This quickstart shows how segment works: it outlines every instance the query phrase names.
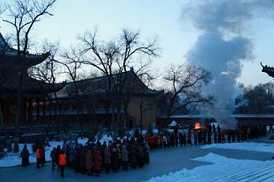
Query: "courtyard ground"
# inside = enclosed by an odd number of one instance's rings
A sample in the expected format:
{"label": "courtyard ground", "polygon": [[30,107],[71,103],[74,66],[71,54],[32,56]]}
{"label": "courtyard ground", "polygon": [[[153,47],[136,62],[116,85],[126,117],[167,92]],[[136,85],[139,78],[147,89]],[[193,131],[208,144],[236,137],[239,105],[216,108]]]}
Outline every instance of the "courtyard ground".
{"label": "courtyard ground", "polygon": [[[238,150],[237,146],[241,146],[245,144],[239,144],[229,149],[218,146],[188,147],[181,147],[162,150],[156,150],[151,152],[151,163],[143,168],[142,169],[132,170],[125,172],[112,173],[107,175],[103,173],[102,176],[98,177],[89,176],[78,174],[71,170],[65,170],[65,179],[61,179],[57,172],[52,172],[49,165],[41,169],[36,169],[34,165],[26,168],[16,167],[4,168],[0,168],[0,182],[15,182],[19,181],[30,182],[44,182],[48,181],[55,182],[59,181],[72,182],[77,181],[82,182],[89,181],[99,181],[106,182],[110,181],[115,182],[137,182],[141,181],[160,182],[164,181],[167,182],[171,181],[178,182],[191,180],[192,181],[213,181],[212,176],[215,176],[214,181],[238,181],[240,180],[251,181],[261,176],[262,181],[266,181],[272,179],[274,182],[274,178],[272,175],[272,171],[274,171],[274,162],[271,160],[273,153],[267,152],[260,152],[258,145],[254,151],[249,151],[253,144],[239,150]],[[261,148],[267,147],[270,148],[274,146],[273,144],[262,144]],[[204,177],[209,176],[211,180]],[[223,167],[224,171],[219,169]],[[248,166],[252,167],[249,170]],[[258,166],[260,170],[258,172]]]}

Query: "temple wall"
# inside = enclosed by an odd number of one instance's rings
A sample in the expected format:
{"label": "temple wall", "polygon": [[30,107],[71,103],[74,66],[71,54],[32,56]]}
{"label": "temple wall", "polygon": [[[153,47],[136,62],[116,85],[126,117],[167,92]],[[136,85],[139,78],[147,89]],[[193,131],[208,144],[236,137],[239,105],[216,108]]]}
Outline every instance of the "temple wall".
{"label": "temple wall", "polygon": [[156,118],[157,110],[155,98],[151,97],[134,97],[136,98],[131,99],[128,109],[128,113],[134,120],[135,126],[142,126],[146,128],[151,124],[155,123],[156,122]]}

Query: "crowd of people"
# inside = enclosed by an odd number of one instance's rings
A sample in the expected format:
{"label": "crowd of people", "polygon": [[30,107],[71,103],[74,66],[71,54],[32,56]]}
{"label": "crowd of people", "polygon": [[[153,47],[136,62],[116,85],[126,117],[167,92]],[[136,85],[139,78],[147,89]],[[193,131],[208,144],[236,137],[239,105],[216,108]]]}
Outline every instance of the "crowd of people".
{"label": "crowd of people", "polygon": [[[51,166],[52,170],[58,169],[62,177],[64,177],[64,169],[68,167],[75,170],[77,172],[82,174],[99,176],[104,170],[106,174],[112,172],[117,172],[120,170],[124,170],[140,168],[149,163],[149,147],[146,142],[142,135],[132,138],[128,140],[127,138],[114,140],[111,142],[103,142],[103,145],[99,142],[88,142],[84,145],[79,143],[77,141],[64,141],[63,146],[58,146],[52,150],[50,154],[51,158]],[[35,150],[36,152],[36,162],[37,168],[43,167],[45,162],[45,151],[42,145],[37,145]],[[29,164],[29,153],[27,147],[25,146],[21,153],[22,161],[22,166],[25,166]]]}
{"label": "crowd of people", "polygon": [[174,128],[168,131],[163,132],[159,132],[159,134],[153,134],[147,135],[146,139],[151,149],[156,148],[164,148],[180,146],[193,145],[209,144],[216,143],[229,143],[245,141],[245,140],[259,137],[260,136],[265,136],[265,132],[261,131],[253,134],[252,130],[248,128],[230,129],[222,129],[218,124],[217,126],[213,125],[208,125],[207,127],[195,129],[191,128],[186,129],[182,129]]}
{"label": "crowd of people", "polygon": [[[64,169],[69,168],[73,169],[77,172],[82,174],[99,176],[103,171],[106,173],[113,172],[117,172],[120,170],[124,170],[140,168],[149,163],[149,150],[157,148],[166,148],[190,145],[196,145],[216,143],[222,143],[241,142],[251,137],[252,133],[250,130],[237,129],[230,129],[222,130],[219,125],[210,125],[205,128],[201,128],[195,129],[196,128],[182,129],[174,128],[167,130],[161,130],[156,133],[148,132],[142,135],[140,134],[134,137],[128,137],[121,139],[120,138],[114,139],[110,142],[89,141],[84,144],[81,144],[76,141],[70,140],[64,141],[62,146],[58,146],[52,150],[50,154],[51,160],[51,166],[52,170],[59,169],[61,176],[64,176]],[[37,168],[43,167],[45,163],[45,151],[43,145],[37,144],[32,147],[36,154],[37,162],[36,161]],[[21,153],[22,161],[22,166],[27,166],[29,163],[29,159],[30,153],[25,145]]]}

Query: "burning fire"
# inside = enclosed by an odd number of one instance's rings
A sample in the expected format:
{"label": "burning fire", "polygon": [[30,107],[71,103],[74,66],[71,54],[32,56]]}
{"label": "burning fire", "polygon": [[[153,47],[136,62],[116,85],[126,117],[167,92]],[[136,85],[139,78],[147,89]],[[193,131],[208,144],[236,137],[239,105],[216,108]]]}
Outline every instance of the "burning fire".
{"label": "burning fire", "polygon": [[201,123],[198,121],[196,121],[194,127],[194,129],[200,129],[201,127]]}

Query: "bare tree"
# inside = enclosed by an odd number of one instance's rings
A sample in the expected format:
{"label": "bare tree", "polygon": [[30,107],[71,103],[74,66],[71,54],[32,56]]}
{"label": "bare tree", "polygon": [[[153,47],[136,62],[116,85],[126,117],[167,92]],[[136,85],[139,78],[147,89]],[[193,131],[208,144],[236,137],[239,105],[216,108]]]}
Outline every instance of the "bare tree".
{"label": "bare tree", "polygon": [[100,43],[97,39],[97,33],[96,31],[92,33],[88,32],[83,35],[85,36],[80,37],[80,40],[82,44],[82,54],[86,56],[84,60],[82,60],[82,63],[85,64],[92,66],[92,67],[101,72],[101,74],[107,76],[108,78],[108,89],[110,92],[111,88],[111,84],[112,76],[114,71],[115,61],[117,59],[119,52],[119,48],[117,44],[113,41],[111,41],[107,43]]}
{"label": "bare tree", "polygon": [[74,83],[78,80],[82,79],[81,78],[82,62],[82,57],[79,49],[74,48],[70,48],[70,49],[62,53],[61,58],[62,56],[63,61],[55,61],[60,64],[64,66],[63,73],[65,74],[69,81],[71,81]]}
{"label": "bare tree", "polygon": [[167,71],[167,75],[163,79],[171,86],[166,93],[165,98],[165,112],[168,119],[169,119],[171,115],[178,111],[182,110],[186,110],[188,106],[195,104],[210,104],[212,99],[212,98],[208,96],[204,96],[202,93],[202,87],[207,84],[210,79],[210,74],[206,71],[201,68],[189,65],[186,66],[182,65],[177,66],[171,65]]}
{"label": "bare tree", "polygon": [[240,95],[235,98],[235,112],[240,114],[247,113],[258,114],[258,113],[262,114],[267,113],[273,113],[272,105],[274,100],[274,84],[270,82],[263,84],[259,84],[253,87],[249,86],[250,87],[243,87],[243,91]]}
{"label": "bare tree", "polygon": [[40,22],[42,17],[47,16],[54,16],[51,12],[51,10],[56,0],[44,0],[40,1],[32,0],[15,0],[14,5],[13,3],[9,5],[8,6],[8,16],[2,20],[6,23],[12,26],[15,39],[15,45],[17,49],[19,55],[25,56],[29,48],[30,38],[30,34],[32,30],[38,22]]}
{"label": "bare tree", "polygon": [[[137,69],[140,71],[147,67],[151,62],[151,58],[158,56],[158,49],[157,45],[156,40],[155,40],[145,43],[140,40],[140,33],[138,32],[131,32],[125,29],[124,29],[121,36],[120,41],[119,39],[120,45],[120,53],[119,53],[121,58],[117,60],[117,63],[120,69],[123,69],[123,71],[128,71],[128,70],[131,66],[132,65],[136,66],[136,59],[134,64],[130,62],[138,55],[145,56],[148,58],[148,62],[141,64],[141,66]],[[141,58],[144,59],[144,57]]]}
{"label": "bare tree", "polygon": [[55,62],[56,58],[55,58],[59,50],[59,44],[57,43],[51,43],[47,41],[45,41],[42,46],[42,52],[50,52],[50,54],[47,60],[40,64],[36,66],[31,68],[29,71],[29,75],[32,77],[36,78],[37,80],[41,80],[49,84],[51,84],[54,86],[56,83],[57,75],[60,74],[58,69],[59,65]]}
{"label": "bare tree", "polygon": [[[132,67],[135,67],[137,71],[135,72],[145,77],[145,71],[150,64],[152,58],[158,56],[158,48],[155,40],[147,43],[144,43],[138,39],[140,39],[140,32],[134,33],[127,30],[123,30],[122,34],[118,40],[112,40],[106,43],[97,40],[97,33],[96,31],[92,33],[88,32],[81,37],[80,38],[81,43],[83,48],[82,52],[86,57],[85,61],[82,61],[83,64],[87,64],[92,66],[99,71],[104,75],[111,77],[113,73],[126,72]],[[142,56],[142,61],[138,61],[137,58],[138,56]],[[148,62],[144,62],[146,55]]]}
{"label": "bare tree", "polygon": [[[81,91],[78,84],[77,85],[77,81],[87,77],[86,73],[83,73],[83,62],[82,64],[83,57],[82,57],[79,49],[75,48],[70,48],[62,53],[61,55],[62,59],[59,61],[55,60],[55,62],[63,66],[62,72],[66,77],[71,84],[66,88],[66,92],[70,95],[79,95]],[[85,112],[88,107],[87,106],[87,102],[92,100],[88,99],[85,99],[81,94],[76,101],[75,99],[75,105],[76,103],[77,107],[75,107],[76,115],[77,115],[76,120],[79,120],[80,124],[82,124],[82,120],[80,120],[81,115],[86,114]]]}
{"label": "bare tree", "polygon": [[[109,98],[115,97],[123,95],[119,100],[123,99],[124,111],[128,110],[127,109],[127,104],[129,100],[130,93],[128,93],[133,91],[125,88],[127,77],[121,76],[119,79],[116,75],[114,84],[114,81],[113,75],[116,73],[124,73],[130,70],[131,67],[135,67],[137,71],[136,73],[143,77],[140,78],[152,78],[148,71],[147,67],[150,65],[152,58],[158,56],[158,49],[156,45],[156,41],[152,41],[145,43],[140,40],[140,32],[134,33],[124,29],[119,39],[110,41],[105,43],[97,40],[97,32],[89,33],[84,34],[80,39],[83,48],[82,52],[85,56],[85,60],[81,63],[86,64],[91,66],[106,76],[108,80],[107,93],[110,97]],[[142,58],[142,64],[137,64],[140,57]],[[147,62],[143,62],[146,58]],[[122,105],[121,101],[118,105]]]}
{"label": "bare tree", "polygon": [[[41,20],[45,16],[53,16],[51,11],[54,4],[55,4],[56,0],[44,0],[40,1],[32,0],[16,0],[7,6],[7,15],[3,19],[3,21],[12,27],[12,31],[14,39],[14,46],[17,51],[17,55],[18,59],[24,59],[26,56],[30,47],[30,37],[31,33],[34,28]],[[22,71],[26,68],[22,67],[18,72],[18,78],[19,82],[18,86],[16,118],[16,127],[18,130],[19,122],[21,118],[22,102],[22,90],[24,71]]]}

